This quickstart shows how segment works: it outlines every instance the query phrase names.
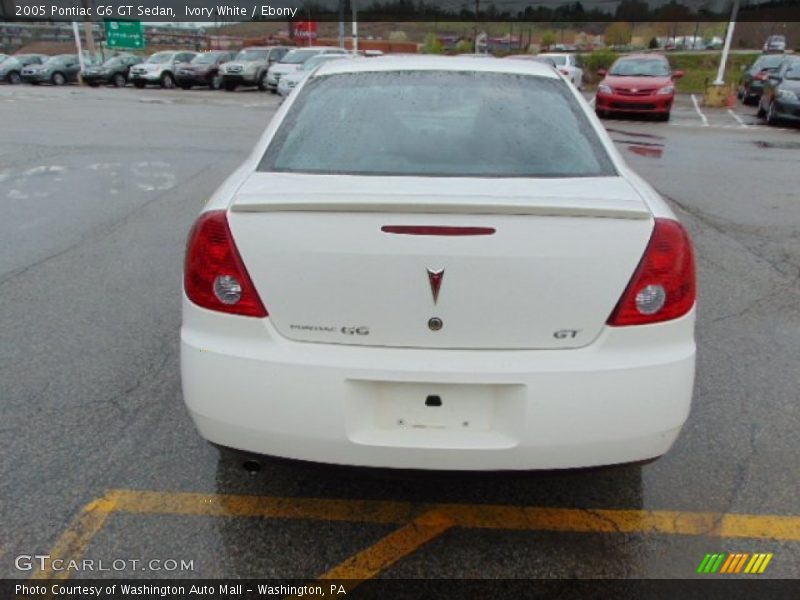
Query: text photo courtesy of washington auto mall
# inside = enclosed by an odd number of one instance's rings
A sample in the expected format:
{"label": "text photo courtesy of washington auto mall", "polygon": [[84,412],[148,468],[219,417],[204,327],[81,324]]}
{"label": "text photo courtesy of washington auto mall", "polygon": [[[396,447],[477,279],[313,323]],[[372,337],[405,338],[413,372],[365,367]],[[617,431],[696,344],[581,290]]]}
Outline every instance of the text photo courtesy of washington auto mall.
{"label": "text photo courtesy of washington auto mall", "polygon": [[348,598],[404,600],[458,598],[798,598],[800,590],[800,0],[219,0],[0,0],[0,600]]}

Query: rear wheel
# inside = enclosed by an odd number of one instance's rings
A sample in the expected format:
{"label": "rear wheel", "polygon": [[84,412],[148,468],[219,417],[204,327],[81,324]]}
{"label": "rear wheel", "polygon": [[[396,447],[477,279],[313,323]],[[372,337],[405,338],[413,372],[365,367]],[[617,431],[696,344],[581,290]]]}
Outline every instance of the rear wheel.
{"label": "rear wheel", "polygon": [[171,73],[164,73],[161,78],[160,84],[163,89],[173,89],[175,86],[175,79]]}
{"label": "rear wheel", "polygon": [[262,73],[260,77],[258,78],[258,82],[257,86],[260,91],[266,91],[267,87],[266,86],[266,73]]}
{"label": "rear wheel", "polygon": [[61,72],[57,72],[52,75],[51,80],[52,84],[58,86],[63,86],[66,82],[66,78]]}
{"label": "rear wheel", "polygon": [[219,90],[222,86],[222,75],[216,74],[209,80],[209,88],[212,90]]}
{"label": "rear wheel", "polygon": [[113,85],[118,88],[125,87],[127,81],[125,75],[118,73],[113,76],[112,81]]}
{"label": "rear wheel", "polygon": [[8,83],[13,85],[20,84],[21,82],[21,77],[19,72],[15,71],[12,71],[8,74],[7,79]]}

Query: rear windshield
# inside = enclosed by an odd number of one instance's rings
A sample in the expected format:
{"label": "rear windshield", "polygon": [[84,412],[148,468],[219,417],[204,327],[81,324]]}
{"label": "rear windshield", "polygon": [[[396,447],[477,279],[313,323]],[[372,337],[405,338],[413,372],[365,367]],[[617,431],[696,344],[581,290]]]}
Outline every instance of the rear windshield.
{"label": "rear windshield", "polygon": [[262,60],[266,59],[268,54],[268,50],[242,50],[236,57],[236,61],[255,61]]}
{"label": "rear windshield", "polygon": [[759,57],[752,67],[752,69],[756,71],[766,69],[774,69],[779,66],[783,59],[783,55],[771,55],[769,56],[765,56]]}
{"label": "rear windshield", "polygon": [[313,49],[305,49],[303,50],[293,50],[286,54],[280,61],[281,63],[296,64],[301,64],[310,58],[320,53],[320,51]]}
{"label": "rear windshield", "polygon": [[161,52],[151,55],[146,61],[147,63],[152,64],[161,64],[169,62],[173,55],[173,53],[169,52]]}
{"label": "rear windshield", "polygon": [[488,177],[584,177],[616,174],[612,164],[590,123],[563,81],[526,75],[444,71],[406,71],[339,74],[314,78],[302,90],[263,156],[258,170],[267,171],[337,174]]}

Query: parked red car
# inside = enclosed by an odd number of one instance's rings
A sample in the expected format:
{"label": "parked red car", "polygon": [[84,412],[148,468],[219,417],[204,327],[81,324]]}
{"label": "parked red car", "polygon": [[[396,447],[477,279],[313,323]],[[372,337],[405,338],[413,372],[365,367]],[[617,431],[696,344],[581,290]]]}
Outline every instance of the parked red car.
{"label": "parked red car", "polygon": [[663,55],[651,54],[636,54],[622,57],[615,61],[609,70],[600,69],[597,74],[604,77],[597,88],[595,103],[596,113],[602,118],[614,113],[653,114],[665,121],[669,119],[675,93],[674,80],[684,76],[682,71],[672,71],[668,61]]}

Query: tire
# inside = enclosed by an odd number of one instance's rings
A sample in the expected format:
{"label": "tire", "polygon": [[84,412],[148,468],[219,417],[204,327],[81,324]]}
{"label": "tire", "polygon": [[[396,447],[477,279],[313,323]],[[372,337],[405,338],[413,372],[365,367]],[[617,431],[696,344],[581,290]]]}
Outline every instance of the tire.
{"label": "tire", "polygon": [[766,121],[768,125],[773,126],[777,125],[779,123],[779,119],[776,115],[775,104],[774,99],[770,104],[766,116]]}
{"label": "tire", "polygon": [[118,88],[125,87],[127,83],[127,79],[124,74],[118,73],[113,76],[112,81],[113,85]]}
{"label": "tire", "polygon": [[175,81],[174,77],[171,73],[167,72],[161,76],[160,84],[163,89],[173,89],[175,86]]}
{"label": "tire", "polygon": [[608,113],[609,112],[598,109],[596,109],[595,112],[599,119],[604,119],[608,117]]}
{"label": "tire", "polygon": [[266,83],[266,72],[263,72],[258,79],[257,87],[262,92],[267,90]]}
{"label": "tire", "polygon": [[133,81],[134,85],[137,89],[141,89],[145,88],[146,84],[144,81]]}
{"label": "tire", "polygon": [[63,86],[66,82],[66,78],[61,72],[57,72],[52,75],[51,79],[51,83],[56,86]]}
{"label": "tire", "polygon": [[668,112],[667,113],[659,115],[658,120],[663,122],[667,122],[670,120],[671,114],[672,113]]}
{"label": "tire", "polygon": [[232,92],[236,90],[238,86],[236,83],[230,82],[225,82],[223,85],[225,91]]}
{"label": "tire", "polygon": [[766,117],[766,111],[763,107],[761,100],[759,100],[757,112],[757,117],[762,118],[762,119]]}
{"label": "tire", "polygon": [[19,71],[11,71],[7,76],[7,80],[9,84],[13,85],[17,85],[21,83],[21,77]]}
{"label": "tire", "polygon": [[222,76],[218,74],[214,74],[209,81],[209,89],[214,91],[219,90],[222,86]]}

